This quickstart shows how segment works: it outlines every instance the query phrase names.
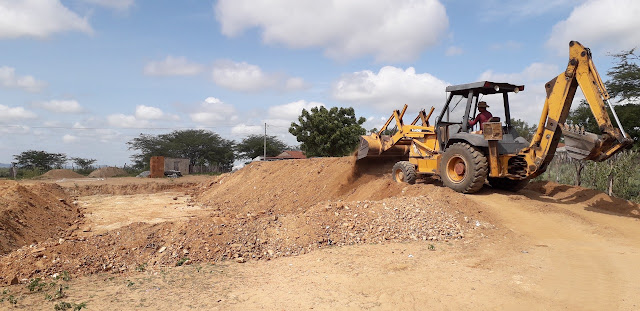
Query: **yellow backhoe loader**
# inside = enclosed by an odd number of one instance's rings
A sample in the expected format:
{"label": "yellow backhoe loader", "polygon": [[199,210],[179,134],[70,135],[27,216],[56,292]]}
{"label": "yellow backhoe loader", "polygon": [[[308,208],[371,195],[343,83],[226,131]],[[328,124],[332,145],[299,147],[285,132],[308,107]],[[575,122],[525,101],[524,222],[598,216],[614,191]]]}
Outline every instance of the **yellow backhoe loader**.
{"label": "yellow backhoe loader", "polygon": [[[433,106],[428,114],[423,109],[411,124],[404,124],[403,119],[407,106],[400,111],[396,110],[378,132],[367,136],[362,136],[357,155],[358,160],[369,158],[399,158],[392,170],[393,178],[399,182],[413,183],[421,175],[437,175],[446,186],[463,193],[472,193],[481,189],[486,181],[494,188],[517,191],[527,185],[530,179],[543,173],[552,159],[563,134],[569,156],[579,159],[603,161],[622,149],[631,145],[634,141],[626,135],[609,101],[610,97],[593,63],[590,50],[574,40],[569,43],[570,57],[565,71],[545,84],[546,98],[537,130],[530,142],[519,136],[511,123],[509,104],[509,94],[524,91],[523,85],[486,81],[446,87],[447,100],[434,125],[429,125],[429,119],[434,110]],[[583,128],[565,124],[577,87],[581,88],[601,131],[601,135],[585,132]],[[504,123],[496,116],[484,123],[482,129],[470,126],[469,121],[476,114],[480,97],[484,100],[484,96],[497,97],[503,102],[503,106],[492,105],[493,116],[497,115],[496,110],[504,114]],[[604,103],[609,104],[619,127],[613,127]],[[395,121],[395,129],[390,129],[391,121]]]}

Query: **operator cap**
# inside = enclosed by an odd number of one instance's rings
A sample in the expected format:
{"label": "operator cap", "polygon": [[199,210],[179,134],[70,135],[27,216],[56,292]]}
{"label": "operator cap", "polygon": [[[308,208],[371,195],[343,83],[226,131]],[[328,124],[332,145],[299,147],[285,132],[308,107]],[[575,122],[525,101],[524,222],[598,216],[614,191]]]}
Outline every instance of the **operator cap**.
{"label": "operator cap", "polygon": [[489,107],[485,101],[481,101],[478,103],[478,107],[480,108],[482,107],[487,108]]}

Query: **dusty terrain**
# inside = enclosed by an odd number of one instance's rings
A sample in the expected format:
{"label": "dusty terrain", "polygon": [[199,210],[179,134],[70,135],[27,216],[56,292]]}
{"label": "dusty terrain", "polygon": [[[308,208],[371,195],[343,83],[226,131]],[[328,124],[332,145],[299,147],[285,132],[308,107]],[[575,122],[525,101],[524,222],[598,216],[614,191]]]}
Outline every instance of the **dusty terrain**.
{"label": "dusty terrain", "polygon": [[190,176],[176,179],[92,178],[21,182],[4,181],[0,190],[2,201],[0,279],[4,284],[0,308],[52,310],[60,302],[86,303],[86,310],[116,309],[179,310],[201,309],[222,310],[378,309],[385,310],[557,310],[640,310],[640,268],[640,206],[595,191],[552,183],[536,183],[516,194],[486,188],[473,195],[457,194],[431,178],[414,185],[392,183],[388,165],[354,164],[350,157],[255,163],[238,172],[216,176]]}

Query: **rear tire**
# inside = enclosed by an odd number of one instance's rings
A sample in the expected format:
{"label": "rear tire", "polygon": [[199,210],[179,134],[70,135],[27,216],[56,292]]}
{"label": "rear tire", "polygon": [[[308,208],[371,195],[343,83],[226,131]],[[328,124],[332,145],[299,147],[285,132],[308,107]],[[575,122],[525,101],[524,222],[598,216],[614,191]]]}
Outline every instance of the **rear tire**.
{"label": "rear tire", "polygon": [[507,178],[503,178],[489,177],[488,180],[489,184],[494,188],[513,192],[517,192],[522,189],[526,187],[529,183],[529,179],[521,180],[512,180]]}
{"label": "rear tire", "polygon": [[397,182],[402,183],[402,182],[410,184],[414,184],[416,180],[417,176],[415,168],[416,166],[407,161],[399,161],[393,166],[392,173],[392,178]]}
{"label": "rear tire", "polygon": [[458,192],[465,193],[473,193],[479,191],[483,186],[487,177],[488,171],[488,166],[486,157],[479,151],[475,148],[465,143],[455,143],[445,150],[440,163],[440,176],[444,185]]}

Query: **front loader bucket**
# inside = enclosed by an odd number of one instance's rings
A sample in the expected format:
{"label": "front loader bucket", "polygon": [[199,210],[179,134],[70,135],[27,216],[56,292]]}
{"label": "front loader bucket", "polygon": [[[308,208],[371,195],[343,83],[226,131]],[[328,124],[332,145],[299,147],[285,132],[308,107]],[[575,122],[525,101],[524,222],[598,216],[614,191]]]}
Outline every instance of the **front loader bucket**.
{"label": "front loader bucket", "polygon": [[384,141],[390,138],[386,136],[379,137],[374,134],[367,136],[360,136],[360,142],[357,154],[357,160],[368,158],[393,158],[395,157],[400,158],[408,154],[409,150],[409,145],[394,145],[384,148]]}
{"label": "front loader bucket", "polygon": [[585,159],[590,160],[595,160],[597,155],[602,153],[601,147],[602,145],[602,141],[600,137],[594,133],[586,132],[583,127],[579,127],[575,125],[570,125],[560,124],[565,141],[566,149],[569,156],[575,159],[581,160]]}

